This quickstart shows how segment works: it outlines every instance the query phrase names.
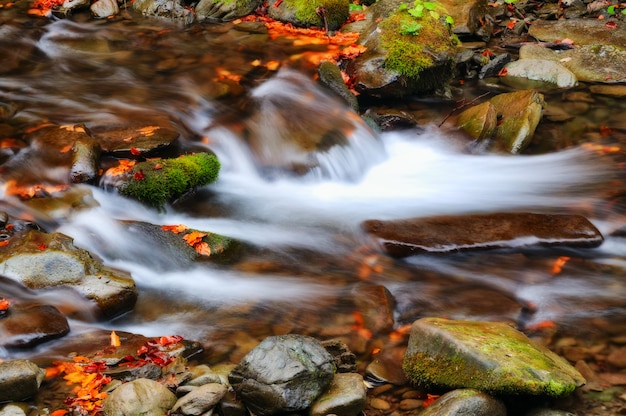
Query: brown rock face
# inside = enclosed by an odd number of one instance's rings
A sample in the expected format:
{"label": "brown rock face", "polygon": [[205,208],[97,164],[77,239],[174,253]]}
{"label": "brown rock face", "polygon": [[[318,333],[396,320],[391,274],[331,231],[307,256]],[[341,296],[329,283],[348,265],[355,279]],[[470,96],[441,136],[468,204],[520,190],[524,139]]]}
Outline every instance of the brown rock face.
{"label": "brown rock face", "polygon": [[515,247],[537,245],[558,245],[572,247],[594,247],[600,245],[603,240],[601,233],[585,218],[579,215],[558,215],[527,213],[495,213],[458,216],[441,216],[391,221],[369,220],[362,224],[364,230],[376,238],[390,255],[400,257],[421,253],[441,253],[468,250]]}

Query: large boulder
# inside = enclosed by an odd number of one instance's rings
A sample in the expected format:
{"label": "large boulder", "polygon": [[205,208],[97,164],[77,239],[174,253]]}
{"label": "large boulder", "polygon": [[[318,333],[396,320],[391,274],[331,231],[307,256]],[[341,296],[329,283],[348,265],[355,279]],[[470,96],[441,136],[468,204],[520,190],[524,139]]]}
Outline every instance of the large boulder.
{"label": "large boulder", "polygon": [[315,400],[330,386],[336,369],[333,358],[326,350],[319,341],[307,336],[291,334],[265,338],[260,344],[248,353],[229,375],[229,380],[238,395],[252,413],[261,416],[265,416],[283,413],[300,412],[310,407]]}
{"label": "large boulder", "polygon": [[584,384],[585,380],[580,373],[565,360],[543,346],[535,343],[523,334],[504,323],[450,320],[437,318],[423,318],[413,323],[403,363],[403,368],[410,380],[417,385],[447,389],[469,388],[501,395],[534,395],[554,397],[565,396]]}
{"label": "large boulder", "polygon": [[603,240],[601,233],[585,218],[579,215],[559,215],[528,213],[493,213],[456,216],[439,216],[391,221],[369,220],[362,223],[365,231],[375,237],[390,255],[402,257],[420,253],[439,253],[497,248],[522,247],[535,245],[581,247],[594,247],[600,245]]}
{"label": "large boulder", "polygon": [[408,3],[402,0],[391,0],[384,2],[378,2],[370,8],[370,25],[360,36],[367,51],[352,61],[348,67],[348,72],[354,77],[356,90],[365,95],[377,97],[400,97],[415,94],[447,94],[449,82],[454,78],[458,40],[452,31],[451,18],[439,4],[417,0],[413,3]]}

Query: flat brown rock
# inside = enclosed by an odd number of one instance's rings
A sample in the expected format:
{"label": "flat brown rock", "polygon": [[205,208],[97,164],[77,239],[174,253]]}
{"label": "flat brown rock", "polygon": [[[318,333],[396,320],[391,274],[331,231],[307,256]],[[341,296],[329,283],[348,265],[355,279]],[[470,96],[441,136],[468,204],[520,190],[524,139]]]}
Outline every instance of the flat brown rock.
{"label": "flat brown rock", "polygon": [[580,247],[595,247],[601,244],[603,240],[601,233],[585,217],[578,215],[560,215],[525,213],[493,213],[458,216],[441,216],[391,221],[371,220],[365,221],[362,225],[365,231],[378,239],[388,253],[393,256],[402,257],[420,253],[441,253],[470,250],[530,246],[534,245]]}

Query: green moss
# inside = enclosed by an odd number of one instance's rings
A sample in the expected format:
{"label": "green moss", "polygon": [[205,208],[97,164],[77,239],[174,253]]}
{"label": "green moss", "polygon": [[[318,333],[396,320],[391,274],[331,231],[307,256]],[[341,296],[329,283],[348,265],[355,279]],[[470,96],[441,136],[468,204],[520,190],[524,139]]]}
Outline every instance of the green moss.
{"label": "green moss", "polygon": [[350,0],[284,0],[284,7],[294,10],[295,18],[304,26],[309,26],[324,27],[324,22],[317,12],[318,7],[324,8],[329,30],[337,30],[349,17]]}
{"label": "green moss", "polygon": [[[436,64],[440,64],[443,56],[453,59],[455,50],[458,40],[451,30],[450,26],[446,21],[444,16],[439,15],[435,18],[428,13],[421,17],[417,17],[409,13],[410,9],[404,8],[397,10],[379,24],[381,31],[381,45],[387,52],[385,67],[411,79],[418,79],[423,76],[424,71]],[[455,62],[450,62],[450,66],[444,64],[444,70],[447,80],[451,76]],[[441,68],[436,71],[441,73]]]}
{"label": "green moss", "polygon": [[169,201],[179,197],[197,187],[214,182],[217,178],[221,164],[214,155],[206,153],[191,154],[174,159],[152,160],[136,164],[128,175],[128,179],[118,187],[120,194],[136,199],[148,205],[159,207]]}

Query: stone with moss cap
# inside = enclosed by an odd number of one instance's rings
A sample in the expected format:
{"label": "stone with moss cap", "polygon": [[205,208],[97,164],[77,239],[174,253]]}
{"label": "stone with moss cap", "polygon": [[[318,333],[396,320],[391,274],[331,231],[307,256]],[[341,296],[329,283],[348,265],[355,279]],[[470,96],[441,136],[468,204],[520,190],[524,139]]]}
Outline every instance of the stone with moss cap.
{"label": "stone with moss cap", "polygon": [[342,24],[346,22],[349,16],[349,0],[284,0],[269,3],[268,10],[269,16],[280,21],[290,23],[298,27],[312,27],[326,28],[329,30],[337,30]]}
{"label": "stone with moss cap", "polygon": [[172,200],[178,198],[197,187],[209,184],[217,179],[220,167],[220,163],[215,155],[208,153],[196,153],[198,154],[185,155],[172,159],[156,159],[138,163],[126,174],[124,179],[117,187],[120,194],[136,199],[148,205],[159,207]]}
{"label": "stone with moss cap", "polygon": [[458,39],[452,32],[451,20],[448,14],[437,3],[418,0],[408,3],[402,0],[390,0],[374,4],[370,9],[372,23],[361,35],[367,51],[349,64],[348,70],[356,82],[356,89],[362,94],[380,97],[403,96],[420,93],[444,95],[449,88],[449,83],[454,77]]}
{"label": "stone with moss cap", "polygon": [[429,388],[453,389],[458,388],[471,388],[495,394],[506,395],[537,395],[558,397],[566,395],[585,383],[583,376],[565,360],[541,345],[535,343],[523,334],[504,323],[441,319],[437,318],[423,318],[413,323],[406,353],[404,357],[403,368],[409,379],[415,384]]}

